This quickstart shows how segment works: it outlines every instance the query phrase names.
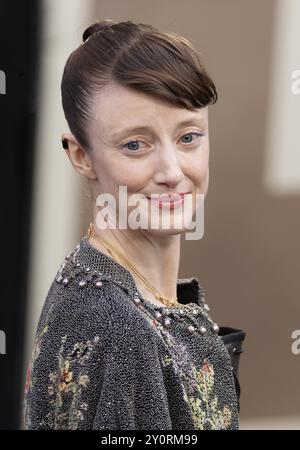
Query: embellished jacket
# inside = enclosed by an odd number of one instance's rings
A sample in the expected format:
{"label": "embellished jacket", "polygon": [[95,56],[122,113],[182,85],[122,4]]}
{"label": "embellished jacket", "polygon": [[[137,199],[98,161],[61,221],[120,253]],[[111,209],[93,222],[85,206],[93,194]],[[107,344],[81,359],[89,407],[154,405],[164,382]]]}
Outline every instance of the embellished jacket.
{"label": "embellished jacket", "polygon": [[85,235],[76,247],[65,257],[50,287],[39,319],[31,359],[28,366],[24,396],[24,429],[49,429],[144,430],[182,430],[239,429],[239,405],[240,387],[238,377],[239,359],[245,334],[243,330],[218,326],[210,316],[203,289],[196,277],[177,280],[177,297],[182,306],[169,308],[153,304],[141,295],[130,272],[114,260],[91,245]]}

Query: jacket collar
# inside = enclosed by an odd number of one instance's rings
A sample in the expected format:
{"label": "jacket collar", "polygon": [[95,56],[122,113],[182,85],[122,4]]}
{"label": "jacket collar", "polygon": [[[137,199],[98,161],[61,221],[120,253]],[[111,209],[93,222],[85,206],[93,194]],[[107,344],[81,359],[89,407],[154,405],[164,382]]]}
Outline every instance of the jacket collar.
{"label": "jacket collar", "polygon": [[[100,274],[101,279],[109,280],[117,284],[126,290],[130,294],[134,296],[138,294],[136,285],[132,275],[125,267],[121,265],[109,256],[103,253],[91,245],[86,235],[81,238],[79,245],[76,248],[76,259],[81,263]],[[177,278],[177,296],[180,303],[185,304],[192,302],[199,304],[203,304],[204,298],[204,291],[196,277],[192,277],[188,278]]]}

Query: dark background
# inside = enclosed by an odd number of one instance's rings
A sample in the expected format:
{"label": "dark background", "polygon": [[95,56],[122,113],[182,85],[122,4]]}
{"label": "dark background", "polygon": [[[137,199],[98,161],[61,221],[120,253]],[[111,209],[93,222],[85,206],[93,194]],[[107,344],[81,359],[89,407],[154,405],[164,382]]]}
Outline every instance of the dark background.
{"label": "dark background", "polygon": [[37,72],[39,52],[39,2],[35,0],[28,2],[1,1],[0,16],[0,69],[6,73],[6,94],[0,95],[1,160],[1,212],[0,216],[1,250],[1,276],[0,329],[6,333],[6,354],[0,354],[0,429],[15,429],[20,427],[20,404],[23,394],[23,359],[24,351],[26,296],[29,254],[29,237],[31,210],[31,198],[34,155],[34,134],[37,111]]}

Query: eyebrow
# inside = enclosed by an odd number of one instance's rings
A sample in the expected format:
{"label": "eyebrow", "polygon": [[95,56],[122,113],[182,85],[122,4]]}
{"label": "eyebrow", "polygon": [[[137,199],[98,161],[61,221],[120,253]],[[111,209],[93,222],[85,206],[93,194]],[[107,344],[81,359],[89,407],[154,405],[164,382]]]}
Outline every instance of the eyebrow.
{"label": "eyebrow", "polygon": [[[132,133],[142,133],[150,131],[152,131],[152,127],[146,126],[135,126],[133,127],[129,127],[122,130],[116,132],[112,135],[113,139],[119,138],[120,137],[125,134]],[[201,126],[206,126],[207,122],[206,119],[202,118],[201,119],[197,118],[191,118],[193,119],[188,119],[181,122],[176,125],[175,131],[184,126],[194,125]]]}

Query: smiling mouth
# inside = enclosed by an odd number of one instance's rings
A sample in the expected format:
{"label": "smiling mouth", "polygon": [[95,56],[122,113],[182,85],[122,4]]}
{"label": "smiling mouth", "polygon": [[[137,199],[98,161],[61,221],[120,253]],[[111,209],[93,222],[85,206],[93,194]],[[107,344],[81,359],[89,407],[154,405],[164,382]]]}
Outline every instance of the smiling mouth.
{"label": "smiling mouth", "polygon": [[185,192],[187,193],[182,193],[170,196],[168,195],[162,195],[160,196],[153,194],[153,197],[147,197],[150,201],[153,204],[161,208],[167,207],[172,210],[181,205],[184,203],[185,198],[184,198],[186,194],[190,194],[190,192]]}
{"label": "smiling mouth", "polygon": [[185,193],[167,194],[152,194],[152,196],[147,196],[148,199],[153,201],[160,202],[174,203],[184,199],[184,196],[188,194],[190,194],[190,192],[185,192]]}

